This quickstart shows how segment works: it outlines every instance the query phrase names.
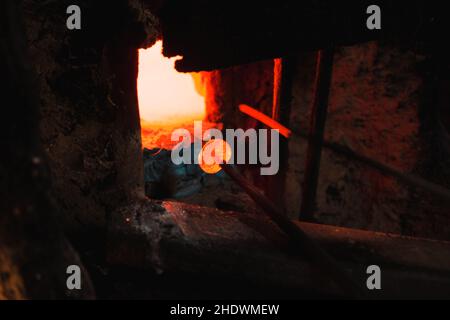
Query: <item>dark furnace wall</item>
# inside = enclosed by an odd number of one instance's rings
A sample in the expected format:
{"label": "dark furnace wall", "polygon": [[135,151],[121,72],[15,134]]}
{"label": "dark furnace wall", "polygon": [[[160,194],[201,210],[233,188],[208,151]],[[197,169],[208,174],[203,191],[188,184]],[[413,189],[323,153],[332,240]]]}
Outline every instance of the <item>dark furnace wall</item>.
{"label": "dark furnace wall", "polygon": [[66,9],[70,1],[31,1],[25,1],[27,27],[31,53],[38,74],[41,93],[41,138],[49,158],[55,199],[61,215],[69,229],[77,230],[103,226],[111,210],[142,191],[143,179],[136,87],[138,61],[137,48],[146,41],[155,41],[157,35],[151,15],[144,16],[144,8],[141,1],[78,1],[82,12],[82,30],[69,31],[66,27]]}
{"label": "dark furnace wall", "polygon": [[[382,42],[375,42],[338,48],[335,58],[328,119],[325,136],[326,140],[349,148],[354,151],[397,169],[401,172],[418,176],[445,187],[450,187],[450,177],[448,121],[448,63],[423,42],[418,41],[401,45]],[[448,240],[449,203],[419,188],[411,187],[390,177],[386,177],[370,167],[325,149],[322,158],[317,201],[318,208],[315,219],[320,223]],[[207,109],[212,120],[225,123],[225,128],[236,128],[261,127],[247,116],[239,113],[237,106],[244,102],[271,116],[274,66],[271,60],[204,73]],[[289,142],[289,157],[284,180],[277,188],[283,188],[283,202],[278,204],[283,206],[290,217],[296,220],[300,213],[301,194],[306,156],[306,142],[300,133],[308,133],[310,124],[310,112],[313,98],[316,54],[304,53],[292,57],[294,73],[291,100],[291,115],[287,125],[295,132]],[[266,186],[267,195],[271,197],[272,189],[266,185],[273,183],[273,179],[255,179],[254,184]]]}
{"label": "dark furnace wall", "polygon": [[[448,66],[427,48],[417,43],[410,45],[394,45],[381,42],[369,42],[364,44],[338,48],[335,57],[329,111],[325,137],[327,141],[336,143],[395,168],[404,173],[413,174],[445,187],[450,187],[448,105]],[[318,208],[314,218],[320,223],[448,240],[449,204],[419,188],[412,188],[365,165],[326,149],[322,158],[317,201]],[[237,108],[239,104],[246,103],[270,115],[272,111],[274,64],[271,60],[204,73],[207,109],[213,121],[224,122],[226,128],[237,128],[262,127],[249,117],[240,113]],[[306,142],[300,133],[308,133],[310,125],[310,114],[313,97],[316,55],[312,53],[303,53],[290,58],[294,67],[290,120],[286,124],[294,133],[289,142],[289,159],[284,180],[276,187],[283,190],[283,206],[290,217],[297,220],[300,213],[301,195],[306,157]],[[254,183],[260,186],[266,184],[267,196],[271,196],[271,188],[267,186],[275,180],[255,178]],[[442,69],[436,68],[436,61],[441,61]]]}
{"label": "dark furnace wall", "polygon": [[[88,275],[79,258],[65,237],[59,221],[58,212],[50,196],[49,173],[45,154],[40,140],[39,125],[39,87],[33,62],[29,55],[29,44],[26,40],[22,2],[6,0],[0,3],[0,69],[7,80],[1,89],[5,105],[1,128],[0,141],[3,154],[0,163],[0,276],[0,299],[14,299],[33,298],[37,299],[76,298],[93,298],[95,294]],[[85,274],[83,291],[69,292],[66,286],[66,267],[73,264],[79,265]]]}
{"label": "dark furnace wall", "polygon": [[[3,95],[6,101],[11,101],[11,107],[2,118],[2,149],[5,153],[0,165],[1,178],[0,287],[0,298],[93,298],[95,294],[85,271],[84,288],[81,292],[67,291],[65,267],[72,264],[83,265],[66,239],[63,228],[73,236],[88,238],[89,231],[94,231],[102,237],[110,213],[113,208],[143,194],[143,181],[138,110],[136,97],[137,47],[153,43],[157,37],[152,17],[141,1],[76,1],[82,8],[82,31],[69,31],[66,27],[66,8],[73,3],[69,1],[5,1],[1,3],[1,68],[9,82]],[[91,240],[90,246],[98,245]]]}
{"label": "dark furnace wall", "polygon": [[[448,121],[446,113],[450,106],[441,102],[448,93],[442,90],[434,90],[436,82],[442,83],[446,76],[444,71],[432,68],[434,58],[425,50],[421,50],[418,45],[404,46],[373,42],[366,44],[338,49],[335,58],[329,113],[325,135],[326,140],[346,146],[359,153],[395,168],[402,172],[414,174],[448,188],[450,180],[448,128],[441,123]],[[418,188],[413,188],[392,178],[384,176],[374,169],[328,150],[324,150],[318,190],[318,212],[315,217],[323,223],[424,237],[448,239],[449,203]],[[305,54],[298,57],[298,67],[293,94],[293,112],[291,116],[291,128],[296,132],[309,130],[309,113],[312,100],[312,87],[314,71],[312,67],[313,55]],[[286,181],[288,212],[298,216],[300,196],[299,192],[306,152],[304,139],[295,134],[290,143],[289,177],[295,177]]]}

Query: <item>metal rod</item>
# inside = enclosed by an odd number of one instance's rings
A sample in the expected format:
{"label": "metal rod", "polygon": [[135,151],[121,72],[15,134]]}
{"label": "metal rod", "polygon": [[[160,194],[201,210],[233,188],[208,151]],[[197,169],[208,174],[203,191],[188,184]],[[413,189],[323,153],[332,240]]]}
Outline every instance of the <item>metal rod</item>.
{"label": "metal rod", "polygon": [[276,223],[278,227],[288,235],[291,241],[295,242],[299,255],[306,255],[317,268],[326,276],[332,280],[344,290],[349,297],[356,298],[362,298],[364,294],[361,288],[337,262],[334,258],[324,251],[320,245],[306,234],[301,228],[286,217],[274,204],[274,203],[248,182],[239,172],[228,165],[220,165],[226,174],[227,173],[229,177],[245,190],[248,195],[253,199],[256,204],[260,206],[269,217]]}
{"label": "metal rod", "polygon": [[[421,188],[427,191],[431,194],[440,198],[445,201],[450,203],[450,190],[444,187],[424,179],[416,175],[404,173],[378,161],[356,152],[348,147],[332,142],[324,140],[323,143],[323,147],[337,153],[371,167],[386,176],[395,178],[399,181],[414,188]],[[299,131],[295,131],[295,134],[303,138],[308,139],[308,135],[306,133]]]}
{"label": "metal rod", "polygon": [[334,49],[325,49],[318,52],[317,61],[315,93],[311,117],[311,122],[308,147],[305,169],[305,175],[303,185],[302,200],[300,214],[300,220],[313,221],[313,218],[316,205],[316,198],[322,150],[326,120],[327,116],[329,95],[331,83],[332,75],[334,53]]}
{"label": "metal rod", "polygon": [[[297,59],[295,56],[287,56],[275,60],[274,69],[274,90],[273,97],[272,120],[281,123],[289,128],[291,111],[292,99],[293,81],[296,69]],[[279,173],[276,175],[271,177],[267,177],[267,184],[265,188],[266,193],[270,198],[271,200],[285,211],[286,206],[285,199],[286,188],[285,183],[288,169],[289,151],[289,141],[284,139],[280,141],[279,150]],[[283,131],[279,132],[283,135]]]}

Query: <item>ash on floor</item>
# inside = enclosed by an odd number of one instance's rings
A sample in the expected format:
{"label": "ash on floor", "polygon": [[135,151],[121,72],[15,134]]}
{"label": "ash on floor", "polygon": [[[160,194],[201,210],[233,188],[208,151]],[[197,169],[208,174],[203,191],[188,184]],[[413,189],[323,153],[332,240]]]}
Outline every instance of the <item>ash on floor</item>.
{"label": "ash on floor", "polygon": [[[187,164],[175,165],[171,160],[171,150],[161,149],[144,149],[144,168],[145,190],[147,196],[153,199],[168,200],[178,200],[186,203],[215,208],[226,211],[253,212],[257,212],[258,209],[252,199],[223,172],[212,175],[207,174],[196,164]],[[194,156],[195,152],[191,152]]]}

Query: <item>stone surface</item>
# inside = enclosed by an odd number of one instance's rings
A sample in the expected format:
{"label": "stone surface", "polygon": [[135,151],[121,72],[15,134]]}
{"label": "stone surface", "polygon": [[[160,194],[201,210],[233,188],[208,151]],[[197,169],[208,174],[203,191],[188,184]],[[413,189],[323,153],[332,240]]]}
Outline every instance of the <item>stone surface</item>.
{"label": "stone surface", "polygon": [[[111,264],[152,270],[160,275],[173,273],[200,275],[208,279],[214,278],[236,282],[258,284],[265,288],[273,287],[305,293],[317,293],[327,296],[342,296],[342,292],[303,257],[290,246],[287,238],[276,226],[262,215],[246,213],[227,212],[173,202],[158,202],[144,200],[123,208],[114,214],[116,218],[109,231],[110,245],[107,258]],[[401,298],[434,297],[450,297],[450,243],[410,238],[393,235],[311,224],[299,223],[300,227],[311,237],[319,243],[347,269],[355,280],[364,287],[367,277],[366,270],[369,265],[379,265],[383,273],[383,291],[370,293],[368,297]],[[239,284],[235,289],[239,292]],[[220,286],[214,289],[220,291]]]}
{"label": "stone surface", "polygon": [[155,42],[159,34],[157,21],[144,1],[81,1],[77,3],[83,9],[82,30],[70,31],[65,27],[67,18],[66,9],[73,2],[67,1],[43,1],[25,0],[24,5],[31,56],[34,62],[41,93],[41,111],[40,136],[49,160],[53,185],[52,193],[60,210],[59,214],[67,229],[77,233],[86,226],[90,228],[103,228],[113,208],[130,200],[137,193],[143,194],[143,175],[140,130],[136,91],[137,65],[137,48],[148,46]]}
{"label": "stone surface", "polygon": [[[2,97],[12,105],[5,106],[2,118],[0,146],[3,152],[0,163],[0,299],[42,299],[95,298],[95,293],[88,274],[84,268],[79,257],[66,238],[58,216],[58,212],[50,195],[51,184],[47,161],[39,136],[40,93],[33,62],[29,53],[29,43],[26,38],[22,2],[6,0],[0,3],[0,20],[2,24],[0,39],[0,69],[7,80],[2,88]],[[67,266],[73,264],[78,265],[84,274],[83,289],[68,292],[65,273]]]}

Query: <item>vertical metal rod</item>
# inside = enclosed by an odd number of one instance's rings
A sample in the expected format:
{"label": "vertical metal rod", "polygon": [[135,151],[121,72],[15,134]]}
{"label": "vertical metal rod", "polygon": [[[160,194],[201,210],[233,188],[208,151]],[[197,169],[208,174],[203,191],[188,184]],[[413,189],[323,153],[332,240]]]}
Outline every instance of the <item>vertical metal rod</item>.
{"label": "vertical metal rod", "polygon": [[313,221],[314,215],[316,208],[316,198],[321,158],[328,107],[328,103],[332,77],[334,50],[333,48],[319,50],[317,60],[314,101],[312,108],[310,129],[303,187],[300,220]]}
{"label": "vertical metal rod", "polygon": [[272,114],[272,118],[286,126],[289,127],[290,116],[291,112],[292,96],[293,79],[296,68],[296,58],[292,56],[287,56],[280,59],[276,59],[274,70],[274,93]]}
{"label": "vertical metal rod", "polygon": [[[291,55],[275,60],[274,71],[274,92],[272,114],[272,118],[285,126],[289,127],[291,111],[292,93],[293,80],[296,64],[296,59]],[[285,207],[284,197],[285,193],[286,173],[288,164],[289,150],[288,145],[289,141],[285,139],[281,139],[279,153],[280,165],[278,174],[268,178],[268,184],[266,192],[270,199],[284,211]]]}

